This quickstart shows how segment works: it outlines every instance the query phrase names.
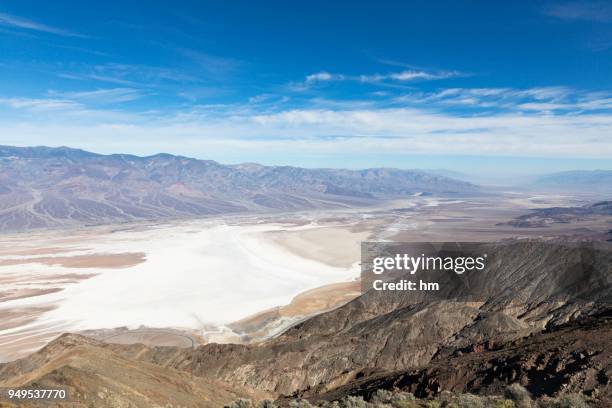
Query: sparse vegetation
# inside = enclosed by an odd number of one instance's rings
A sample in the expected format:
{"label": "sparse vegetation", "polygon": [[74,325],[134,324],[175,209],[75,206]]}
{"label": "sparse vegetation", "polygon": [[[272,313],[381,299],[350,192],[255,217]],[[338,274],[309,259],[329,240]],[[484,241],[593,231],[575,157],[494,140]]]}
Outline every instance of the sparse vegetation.
{"label": "sparse vegetation", "polygon": [[[519,384],[511,384],[505,391],[504,396],[477,395],[462,393],[458,394],[445,391],[441,392],[434,398],[422,399],[416,398],[413,394],[397,390],[392,391],[380,389],[367,401],[361,396],[348,396],[336,401],[326,401],[315,404],[303,399],[293,400],[287,405],[291,408],[427,408],[588,408],[594,406],[584,394],[566,394],[555,398],[545,397],[535,400],[527,390]],[[231,404],[226,408],[278,408],[272,401],[263,401],[255,404],[248,400],[240,399]]]}
{"label": "sparse vegetation", "polygon": [[254,408],[252,401],[248,399],[242,399],[242,398],[233,402],[226,407],[229,408]]}
{"label": "sparse vegetation", "polygon": [[518,408],[530,408],[535,404],[533,404],[531,395],[528,390],[519,384],[515,383],[507,387],[505,392],[505,396],[514,402],[515,406]]}

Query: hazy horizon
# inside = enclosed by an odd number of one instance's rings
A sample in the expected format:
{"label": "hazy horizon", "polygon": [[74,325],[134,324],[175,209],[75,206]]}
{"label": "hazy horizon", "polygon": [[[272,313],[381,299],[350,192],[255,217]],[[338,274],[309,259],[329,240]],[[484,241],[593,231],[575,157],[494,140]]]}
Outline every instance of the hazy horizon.
{"label": "hazy horizon", "polygon": [[[488,157],[456,156],[452,157],[442,156],[404,156],[392,158],[368,165],[366,161],[358,157],[352,157],[348,160],[343,161],[341,165],[329,165],[329,161],[306,160],[302,161],[277,159],[259,161],[249,160],[232,160],[228,158],[202,157],[188,153],[173,153],[169,151],[156,151],[147,153],[82,149],[74,146],[56,145],[46,144],[44,145],[0,145],[11,147],[38,147],[79,149],[92,153],[105,155],[126,154],[142,157],[153,156],[159,154],[170,154],[200,160],[212,160],[224,165],[236,165],[254,163],[269,166],[287,166],[314,169],[321,168],[359,170],[374,168],[393,168],[405,170],[417,170],[435,173],[449,177],[487,184],[504,184],[510,186],[528,183],[541,176],[568,171],[612,171],[612,160],[577,160],[570,163],[562,159],[540,158]],[[521,167],[509,172],[519,162]],[[476,162],[480,167],[473,166]]]}

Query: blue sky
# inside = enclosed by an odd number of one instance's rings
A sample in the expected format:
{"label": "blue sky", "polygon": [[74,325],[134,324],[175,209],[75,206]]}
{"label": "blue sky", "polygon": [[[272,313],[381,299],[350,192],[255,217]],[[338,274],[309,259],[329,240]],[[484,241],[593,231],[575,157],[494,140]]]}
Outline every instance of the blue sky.
{"label": "blue sky", "polygon": [[143,2],[107,1],[91,7],[87,2],[0,1],[0,143],[15,145],[66,145],[106,153],[152,154],[161,151],[233,163],[247,161],[304,166],[442,168],[466,172],[514,175],[580,168],[612,168],[612,2],[568,1],[505,2],[483,1],[406,1],[211,2],[201,1]]}

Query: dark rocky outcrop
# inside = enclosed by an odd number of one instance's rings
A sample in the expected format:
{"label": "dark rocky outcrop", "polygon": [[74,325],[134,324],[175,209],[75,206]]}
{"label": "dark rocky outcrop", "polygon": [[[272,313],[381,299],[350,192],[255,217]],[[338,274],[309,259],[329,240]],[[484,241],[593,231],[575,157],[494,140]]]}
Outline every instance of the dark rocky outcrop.
{"label": "dark rocky outcrop", "polygon": [[336,400],[348,395],[360,395],[369,400],[378,389],[398,389],[411,392],[422,398],[433,396],[443,390],[460,393],[502,395],[508,384],[523,384],[533,397],[554,396],[566,393],[583,393],[598,400],[603,407],[612,401],[612,388],[609,383],[612,372],[612,309],[597,315],[563,325],[519,339],[496,345],[490,349],[476,349],[451,356],[437,356],[425,367],[411,370],[377,373],[351,382],[330,391],[319,393],[315,390],[307,390],[299,395],[314,400]]}

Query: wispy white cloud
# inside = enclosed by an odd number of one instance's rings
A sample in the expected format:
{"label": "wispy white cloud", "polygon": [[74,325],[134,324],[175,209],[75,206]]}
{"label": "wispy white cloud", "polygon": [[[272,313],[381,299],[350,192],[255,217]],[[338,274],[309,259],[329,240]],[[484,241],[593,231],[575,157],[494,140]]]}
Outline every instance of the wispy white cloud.
{"label": "wispy white cloud", "polygon": [[226,88],[219,87],[197,86],[192,85],[183,90],[178,92],[178,96],[183,98],[194,103],[204,99],[213,98],[224,96],[231,94],[230,90]]}
{"label": "wispy white cloud", "polygon": [[81,105],[73,101],[61,99],[47,98],[0,98],[0,103],[8,107],[15,109],[21,109],[29,111],[59,111],[64,112],[76,110],[81,108]]}
{"label": "wispy white cloud", "polygon": [[85,36],[77,33],[33,21],[28,19],[5,13],[0,13],[0,25],[13,28],[42,32],[61,36],[80,37],[85,37]]}
{"label": "wispy white cloud", "polygon": [[[612,97],[605,93],[582,93],[564,88],[537,88],[525,89],[499,88],[478,88],[474,89],[448,89],[422,96],[420,100],[397,102],[349,101],[313,100],[313,106],[285,107],[281,104],[261,107],[262,102],[275,100],[276,96],[263,96],[242,104],[200,105],[170,113],[142,112],[123,116],[112,110],[86,108],[85,99],[69,101],[53,98],[44,100],[0,99],[0,103],[9,107],[0,118],[1,143],[11,143],[10,135],[16,135],[32,144],[53,142],[93,149],[102,140],[115,151],[142,153],[147,149],[208,157],[238,151],[247,157],[255,152],[286,155],[298,151],[302,154],[434,154],[612,158]],[[478,104],[496,100],[512,105],[512,109],[462,110],[458,112],[444,108],[449,100],[471,98]]]}
{"label": "wispy white cloud", "polygon": [[570,88],[557,86],[558,87],[538,87],[525,89],[505,88],[449,88],[430,93],[414,92],[401,95],[395,98],[396,103],[431,104],[480,108],[499,109],[513,111],[549,111],[554,110],[567,111],[583,111],[609,109],[609,101],[610,95],[606,93],[592,93],[578,92]]}
{"label": "wispy white cloud", "polygon": [[359,80],[363,82],[375,82],[389,80],[399,81],[403,82],[407,81],[428,80],[434,80],[443,79],[461,76],[462,74],[456,71],[449,71],[431,72],[412,70],[404,70],[404,71],[385,74],[361,75],[359,76]]}
{"label": "wispy white cloud", "polygon": [[305,79],[307,83],[314,82],[323,81],[321,82],[336,80],[342,80],[346,78],[343,75],[331,74],[330,73],[325,71],[320,71],[322,72],[315,73],[308,75],[307,75]]}
{"label": "wispy white cloud", "polygon": [[[9,135],[19,135],[20,141],[28,140],[31,144],[53,142],[99,149],[101,139],[116,151],[141,153],[147,149],[209,157],[231,150],[242,153],[246,157],[256,152],[283,154],[349,154],[438,154],[558,157],[576,157],[609,158],[612,153],[612,142],[607,135],[612,134],[611,116],[597,115],[586,117],[531,117],[512,115],[464,118],[407,109],[360,111],[295,110],[272,115],[236,116],[222,119],[186,121],[171,119],[127,123],[103,121],[86,125],[66,121],[42,124],[34,122],[0,123],[4,144]],[[359,137],[359,143],[354,142],[354,137]]]}
{"label": "wispy white cloud", "polygon": [[437,80],[461,76],[464,74],[456,71],[441,71],[431,72],[420,70],[414,70],[410,69],[396,72],[354,75],[331,73],[327,71],[322,71],[307,75],[302,83],[293,83],[293,90],[304,90],[317,83],[322,83],[338,81],[352,81],[364,83],[402,82]]}
{"label": "wispy white cloud", "polygon": [[91,66],[77,67],[71,72],[63,72],[58,74],[59,77],[69,79],[81,81],[86,80],[92,80],[120,85],[126,87],[154,88],[163,82],[184,83],[196,83],[202,80],[196,76],[191,75],[177,69],[143,65],[124,64],[114,63],[108,63]]}
{"label": "wispy white cloud", "polygon": [[211,75],[217,77],[225,77],[236,72],[242,64],[238,59],[223,57],[196,50],[182,48],[178,48],[176,51],[181,55],[189,59],[199,66],[200,69],[204,71],[207,75]]}
{"label": "wispy white cloud", "polygon": [[114,57],[114,55],[113,54],[97,50],[88,48],[75,46],[59,44],[55,43],[57,44],[52,44],[58,48],[75,51],[82,53],[103,57]]}
{"label": "wispy white cloud", "polygon": [[[58,96],[44,98],[0,98],[0,106],[4,107],[0,112],[0,124],[11,122],[31,123],[44,128],[45,124],[77,123],[81,126],[85,126],[106,121],[137,121],[146,117],[146,113],[135,114],[113,109],[106,108],[102,109],[94,107],[92,101],[69,99]],[[56,136],[49,133],[48,137],[52,139]]]}
{"label": "wispy white cloud", "polygon": [[287,102],[291,99],[287,96],[270,93],[263,93],[265,94],[260,94],[249,98],[248,101],[251,104],[255,104],[260,105],[267,104],[265,105],[273,104],[275,105],[282,104]]}
{"label": "wispy white cloud", "polygon": [[91,91],[67,92],[49,91],[49,95],[53,97],[60,97],[67,100],[73,100],[96,104],[109,104],[127,102],[142,98],[147,94],[141,90],[130,88],[112,88],[110,89],[99,89]]}

